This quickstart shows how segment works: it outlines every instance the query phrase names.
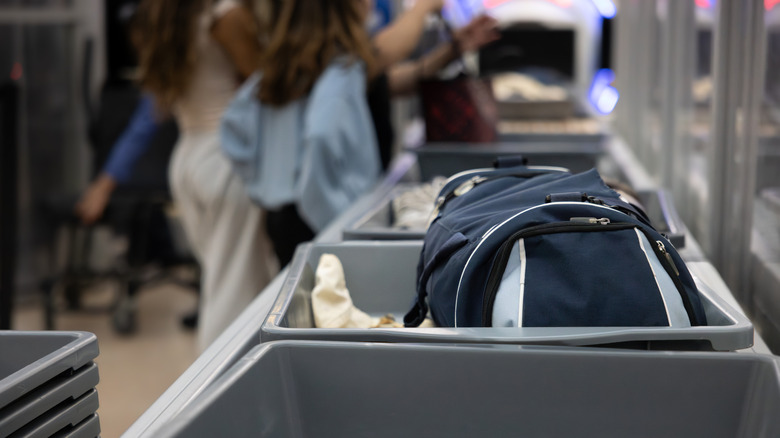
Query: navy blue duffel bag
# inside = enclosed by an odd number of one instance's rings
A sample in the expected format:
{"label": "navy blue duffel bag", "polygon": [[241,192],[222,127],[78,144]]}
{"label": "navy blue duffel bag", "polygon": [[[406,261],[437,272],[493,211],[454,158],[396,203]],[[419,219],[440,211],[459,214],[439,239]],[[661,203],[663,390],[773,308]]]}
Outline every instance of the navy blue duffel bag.
{"label": "navy blue duffel bag", "polygon": [[418,268],[417,301],[405,318],[406,327],[416,327],[427,317],[429,308],[435,323],[442,327],[581,327],[660,326],[684,327],[706,325],[706,319],[695,284],[683,261],[668,240],[654,229],[644,212],[605,184],[596,170],[573,175],[562,168],[517,166],[517,167],[469,171],[452,177],[440,192],[434,219],[426,234]]}

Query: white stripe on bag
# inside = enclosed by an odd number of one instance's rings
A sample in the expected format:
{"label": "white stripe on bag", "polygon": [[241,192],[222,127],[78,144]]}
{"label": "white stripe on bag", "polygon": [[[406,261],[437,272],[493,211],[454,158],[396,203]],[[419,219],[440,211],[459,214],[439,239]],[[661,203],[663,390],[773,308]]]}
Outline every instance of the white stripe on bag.
{"label": "white stripe on bag", "polygon": [[640,246],[646,257],[649,266],[654,277],[658,290],[663,302],[669,326],[672,326],[671,319],[668,308],[667,303],[660,285],[658,281],[657,275],[655,271],[646,247],[645,246],[645,239],[643,234],[637,229],[635,229],[639,242]]}
{"label": "white stripe on bag", "polygon": [[518,327],[522,327],[523,319],[523,312],[524,298],[526,275],[526,270],[527,264],[525,247],[524,246],[524,239],[518,239],[518,245],[520,260],[520,286],[519,293],[518,316]]}

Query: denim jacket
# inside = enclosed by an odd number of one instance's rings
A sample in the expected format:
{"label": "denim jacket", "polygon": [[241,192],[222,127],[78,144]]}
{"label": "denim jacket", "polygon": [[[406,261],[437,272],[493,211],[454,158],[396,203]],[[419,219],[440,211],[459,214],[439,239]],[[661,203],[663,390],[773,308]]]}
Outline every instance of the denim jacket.
{"label": "denim jacket", "polygon": [[313,230],[320,231],[361,195],[377,183],[381,171],[376,137],[366,99],[366,78],[363,63],[339,58],[329,65],[316,82],[310,94],[283,107],[275,107],[261,103],[257,98],[261,73],[254,74],[241,87],[223,115],[220,131],[222,149],[243,181],[251,199],[267,209],[272,210],[291,203],[296,204],[299,214]]}

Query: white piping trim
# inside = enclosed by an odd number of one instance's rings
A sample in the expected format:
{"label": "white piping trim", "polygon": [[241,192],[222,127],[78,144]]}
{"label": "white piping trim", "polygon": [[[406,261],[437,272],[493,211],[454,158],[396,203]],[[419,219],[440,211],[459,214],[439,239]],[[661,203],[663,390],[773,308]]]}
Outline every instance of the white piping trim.
{"label": "white piping trim", "polygon": [[529,169],[534,170],[546,170],[555,171],[566,172],[570,172],[570,169],[562,167],[556,166],[543,166],[540,165],[536,166],[525,166]]}
{"label": "white piping trim", "polygon": [[446,179],[444,185],[446,185],[454,180],[463,176],[477,173],[493,171],[497,169],[489,168],[480,168],[478,169],[473,169],[459,172],[453,175]]}
{"label": "white piping trim", "polygon": [[524,244],[524,239],[518,240],[518,244],[520,260],[520,290],[519,294],[518,315],[518,327],[523,327],[523,316],[524,298],[526,277],[527,261],[526,252]]}
{"label": "white piping trim", "polygon": [[[488,172],[492,172],[498,170],[502,170],[504,169],[486,168],[480,168],[476,169],[472,169],[459,172],[447,178],[444,184],[445,185],[463,176],[479,173]],[[571,172],[568,168],[553,166],[526,166],[527,169],[532,170],[544,170],[562,172]],[[507,176],[512,176],[508,174]]]}
{"label": "white piping trim", "polygon": [[479,243],[472,252],[462,270],[456,293],[455,314],[455,326],[458,327],[457,322],[459,295],[465,273],[475,253],[477,253],[479,249],[486,239],[498,229],[522,214],[540,208],[556,205],[578,205],[604,209],[614,213],[621,213],[620,212],[612,208],[596,204],[588,204],[581,202],[574,202],[569,201],[565,202],[560,202],[541,204],[534,206],[520,212],[505,220],[499,224],[492,227],[482,235]]}
{"label": "white piping trim", "polygon": [[654,280],[657,286],[658,290],[663,302],[667,318],[668,324],[671,328],[672,324],[667,303],[662,290],[652,263],[649,257],[648,251],[645,247],[645,239],[643,234],[637,229],[635,229],[638,239],[640,247],[644,253],[649,266],[654,277]]}

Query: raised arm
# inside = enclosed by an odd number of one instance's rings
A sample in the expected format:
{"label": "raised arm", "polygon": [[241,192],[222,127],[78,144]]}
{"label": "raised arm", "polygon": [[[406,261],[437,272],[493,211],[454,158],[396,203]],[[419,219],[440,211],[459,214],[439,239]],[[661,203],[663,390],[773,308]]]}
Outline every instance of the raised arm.
{"label": "raised arm", "polygon": [[472,20],[468,25],[454,32],[453,40],[440,45],[424,56],[417,60],[400,63],[390,68],[388,74],[388,82],[391,95],[396,96],[414,93],[420,80],[433,77],[443,68],[458,57],[462,53],[477,50],[485,45],[498,39],[500,36],[496,28],[497,24],[496,20],[486,15],[481,15]]}
{"label": "raised arm", "polygon": [[426,17],[431,14],[441,10],[444,4],[444,0],[418,0],[412,8],[395,20],[376,35],[372,41],[376,51],[377,62],[381,71],[385,71],[395,64],[405,60],[418,45],[425,27]]}

